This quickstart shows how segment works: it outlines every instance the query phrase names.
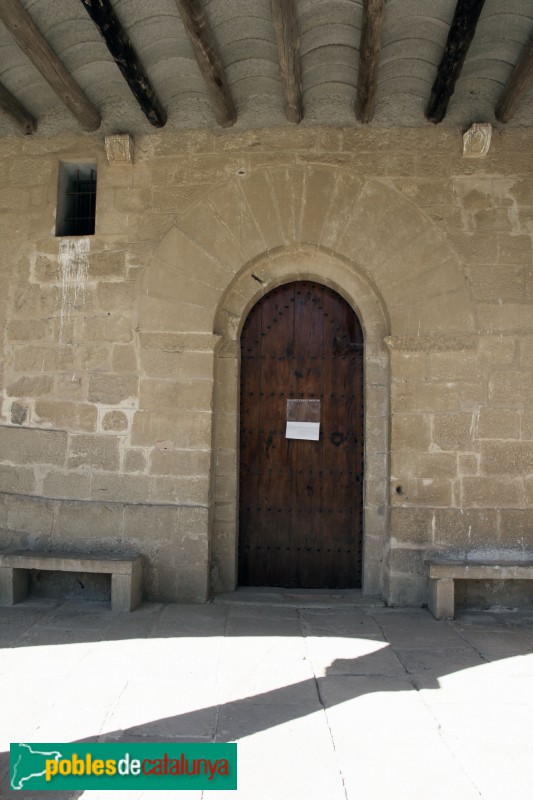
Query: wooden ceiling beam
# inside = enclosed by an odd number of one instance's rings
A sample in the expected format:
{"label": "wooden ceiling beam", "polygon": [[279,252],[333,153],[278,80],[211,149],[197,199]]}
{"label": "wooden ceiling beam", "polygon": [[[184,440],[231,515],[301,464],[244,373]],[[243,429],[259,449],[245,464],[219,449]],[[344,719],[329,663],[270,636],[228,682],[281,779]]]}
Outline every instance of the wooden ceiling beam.
{"label": "wooden ceiling beam", "polygon": [[432,89],[430,99],[426,111],[426,117],[430,122],[437,123],[442,121],[446,113],[449,101],[453,93],[471,43],[474,37],[477,25],[485,0],[458,0],[449,32],[446,44]]}
{"label": "wooden ceiling beam", "polygon": [[361,34],[357,93],[355,111],[357,120],[365,124],[373,119],[375,98],[377,86],[377,79],[381,41],[381,35],[384,13],[385,0],[364,0]]}
{"label": "wooden ceiling beam", "polygon": [[0,85],[0,107],[7,115],[11,117],[25,134],[31,134],[37,129],[36,121],[22,105],[15,96],[10,93],[1,83]]}
{"label": "wooden ceiling beam", "polygon": [[298,123],[303,119],[303,98],[302,75],[300,52],[300,39],[294,0],[271,0],[271,11],[277,42],[281,80],[283,88],[286,118],[291,122]]}
{"label": "wooden ceiling beam", "polygon": [[38,29],[29,15],[17,0],[0,0],[0,18],[3,23],[21,49],[33,63],[58,96],[80,123],[83,128],[90,131],[96,130],[100,126],[101,120],[99,114],[70,75]]}
{"label": "wooden ceiling beam", "polygon": [[150,124],[156,127],[163,127],[167,120],[167,115],[152,86],[124,28],[113,10],[110,0],[80,0],[102,36],[108,49],[120,70],[137,102]]}
{"label": "wooden ceiling beam", "polygon": [[201,0],[175,0],[190,41],[194,50],[197,61],[213,104],[214,114],[219,125],[226,127],[233,125],[236,119],[236,111],[226,78],[224,68],[216,44],[209,21],[202,4]]}
{"label": "wooden ceiling beam", "polygon": [[495,110],[495,115],[497,120],[503,123],[508,122],[515,113],[525,93],[531,84],[533,77],[533,34],[522,52],[519,60],[510,76]]}

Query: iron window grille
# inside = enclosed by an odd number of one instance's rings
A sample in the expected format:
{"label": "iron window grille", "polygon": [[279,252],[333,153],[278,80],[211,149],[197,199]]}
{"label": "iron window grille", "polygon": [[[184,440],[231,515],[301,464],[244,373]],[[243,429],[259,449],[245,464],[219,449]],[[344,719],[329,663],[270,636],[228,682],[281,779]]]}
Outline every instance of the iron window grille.
{"label": "iron window grille", "polygon": [[61,163],[59,173],[59,183],[56,230],[56,236],[80,236],[93,235],[95,231],[96,196],[97,174],[95,164],[79,164]]}

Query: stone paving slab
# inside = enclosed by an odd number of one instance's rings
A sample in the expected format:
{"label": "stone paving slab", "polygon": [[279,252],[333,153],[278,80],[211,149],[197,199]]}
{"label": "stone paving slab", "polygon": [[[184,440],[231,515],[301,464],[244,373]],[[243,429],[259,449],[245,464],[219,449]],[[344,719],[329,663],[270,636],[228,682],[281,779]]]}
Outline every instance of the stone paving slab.
{"label": "stone paving slab", "polygon": [[[115,614],[98,603],[31,599],[0,613],[0,800],[13,800],[8,788],[9,741],[209,742],[238,741],[240,789],[231,795],[238,800],[450,800],[495,800],[505,796],[518,800],[533,797],[531,758],[533,747],[533,615],[531,610],[463,611],[453,622],[438,622],[424,609],[387,609],[378,604],[330,600],[320,595],[305,597],[299,606],[292,595],[285,604],[276,592],[262,592],[266,602],[221,602],[197,607],[146,603],[130,614]],[[28,800],[108,800],[116,792],[20,792]],[[201,800],[202,792],[135,791],[123,800]],[[216,800],[220,792],[205,791],[203,800]]]}
{"label": "stone paving slab", "polygon": [[357,609],[350,609],[342,607],[335,610],[335,615],[331,614],[331,609],[323,608],[305,608],[300,610],[300,617],[305,637],[318,636],[324,636],[329,637],[337,635],[368,639],[373,638],[384,640],[383,630],[377,621],[370,615]]}
{"label": "stone paving slab", "polygon": [[450,647],[432,647],[405,649],[400,647],[396,649],[396,654],[403,667],[408,673],[416,675],[433,674],[437,677],[445,672],[452,673],[478,665],[486,663],[480,654],[465,642],[464,646]]}

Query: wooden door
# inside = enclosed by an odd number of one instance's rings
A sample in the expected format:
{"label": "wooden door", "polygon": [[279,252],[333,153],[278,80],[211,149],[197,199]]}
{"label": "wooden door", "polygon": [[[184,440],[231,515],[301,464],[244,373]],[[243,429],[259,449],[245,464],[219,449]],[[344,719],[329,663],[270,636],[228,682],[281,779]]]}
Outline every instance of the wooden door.
{"label": "wooden door", "polygon": [[[361,586],[364,403],[363,396],[363,337],[360,323],[350,306],[333,290],[310,281],[286,284],[265,295],[250,312],[243,329],[241,340],[239,572],[239,585],[326,588],[348,588]],[[286,439],[287,403],[289,399],[320,399],[320,437],[318,441]]]}

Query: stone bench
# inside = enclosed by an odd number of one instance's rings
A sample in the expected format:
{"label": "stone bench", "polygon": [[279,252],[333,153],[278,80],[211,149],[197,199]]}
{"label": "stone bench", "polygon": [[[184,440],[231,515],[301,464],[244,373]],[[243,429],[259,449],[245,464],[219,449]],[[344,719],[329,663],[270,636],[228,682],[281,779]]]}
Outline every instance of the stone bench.
{"label": "stone bench", "polygon": [[429,567],[429,608],[436,619],[453,619],[455,612],[455,603],[454,580],[533,580],[533,561],[508,561],[431,559],[426,561]]}
{"label": "stone bench", "polygon": [[26,597],[28,590],[28,570],[36,570],[111,574],[111,610],[123,612],[130,611],[138,606],[142,598],[142,562],[140,556],[86,555],[67,553],[41,553],[29,551],[0,552],[0,605],[13,605]]}

